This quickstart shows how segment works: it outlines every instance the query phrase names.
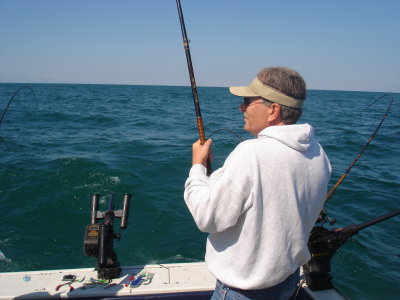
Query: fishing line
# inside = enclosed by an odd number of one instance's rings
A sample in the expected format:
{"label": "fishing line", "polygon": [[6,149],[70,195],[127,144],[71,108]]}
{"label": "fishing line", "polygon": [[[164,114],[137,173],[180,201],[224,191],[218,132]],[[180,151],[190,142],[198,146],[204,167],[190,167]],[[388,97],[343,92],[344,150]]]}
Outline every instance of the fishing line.
{"label": "fishing line", "polygon": [[345,172],[327,194],[326,196],[324,205],[327,203],[334,193],[338,187],[342,182],[347,175],[369,145],[374,138],[383,123],[387,116],[389,112],[394,101],[393,96],[392,94],[392,98],[390,103],[383,117],[373,133],[370,137],[367,142],[358,154],[350,165]]}
{"label": "fishing line", "polygon": [[234,131],[227,128],[222,128],[217,130],[216,130],[212,132],[208,138],[211,138],[212,135],[216,133],[224,130],[229,132],[236,136],[242,143],[245,140],[241,137],[235,132]]}
{"label": "fishing line", "polygon": [[369,108],[377,102],[383,98],[387,96],[393,94],[391,93],[387,93],[383,95],[378,98],[373,102],[365,107],[365,108],[360,111],[361,112],[362,112]]}
{"label": "fishing line", "polygon": [[22,89],[26,89],[30,90],[30,91],[37,102],[37,100],[36,96],[32,89],[28,86],[23,86],[19,88],[18,88],[14,93],[8,102],[4,109],[2,114],[0,118],[0,126],[8,109],[10,105],[16,96]]}

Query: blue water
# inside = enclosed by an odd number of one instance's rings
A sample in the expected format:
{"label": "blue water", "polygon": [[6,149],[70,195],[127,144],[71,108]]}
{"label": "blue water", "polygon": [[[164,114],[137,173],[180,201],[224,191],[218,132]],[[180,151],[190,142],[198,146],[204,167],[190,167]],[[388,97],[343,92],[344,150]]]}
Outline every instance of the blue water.
{"label": "blue water", "polygon": [[[123,193],[131,193],[133,197],[128,229],[121,231],[122,239],[114,245],[122,265],[202,261],[204,256],[206,235],[198,231],[182,199],[183,187],[191,162],[191,145],[198,137],[190,87],[148,86],[29,84],[36,97],[27,89],[21,90],[10,106],[0,127],[0,272],[68,268],[95,267],[96,259],[83,255],[83,238],[85,226],[90,222],[91,193],[101,193],[101,210],[105,210],[111,193],[116,195],[116,209],[121,208]],[[380,131],[334,195],[327,206],[330,216],[337,218],[334,228],[364,222],[400,207],[400,128],[399,124],[400,106],[396,101]],[[310,90],[301,121],[314,125],[319,140],[330,158],[333,168],[330,187],[337,181],[366,142],[381,120],[392,96],[386,96],[373,106],[362,110],[385,93]],[[397,299],[400,292],[400,215],[362,231],[347,242],[334,257],[332,271],[335,285],[350,299]],[[243,131],[243,115],[238,111],[239,100],[229,94],[226,88],[201,87],[199,93],[206,136],[221,128],[229,128],[245,139],[252,137]],[[229,131],[218,131],[213,135],[214,169],[221,166],[226,156],[241,141]],[[0,107],[4,107],[21,84],[0,84]],[[394,99],[398,101],[400,94],[393,94]]]}

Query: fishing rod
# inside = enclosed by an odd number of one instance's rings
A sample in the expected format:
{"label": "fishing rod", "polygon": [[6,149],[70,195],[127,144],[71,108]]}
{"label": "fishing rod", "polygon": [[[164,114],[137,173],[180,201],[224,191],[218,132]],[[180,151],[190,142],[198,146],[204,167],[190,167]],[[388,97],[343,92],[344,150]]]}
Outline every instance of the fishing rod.
{"label": "fishing rod", "polygon": [[36,96],[32,89],[28,86],[23,86],[19,88],[14,92],[14,93],[8,102],[4,109],[2,114],[0,118],[0,126],[8,109],[10,105],[16,96],[19,92],[21,90],[25,88],[30,90],[34,97],[37,102],[37,100]]}
{"label": "fishing rod", "polygon": [[[200,142],[202,146],[206,141],[203,124],[197,90],[195,79],[189,45],[189,41],[187,37],[184,19],[182,10],[180,0],[176,0],[177,7],[179,16],[184,46],[188,68],[191,84],[192,93],[194,102],[196,115],[197,119],[197,124]],[[207,175],[210,175],[212,173],[210,157],[207,160]]]}
{"label": "fishing rod", "polygon": [[[325,200],[325,204],[327,203],[344,179],[358,160],[369,145],[374,138],[383,123],[387,116],[389,112],[394,101],[393,96],[392,94],[392,98],[387,110],[384,115],[379,124],[376,128],[374,132],[370,137],[367,142],[358,154],[350,165],[345,172],[327,194]],[[387,95],[389,94],[387,94],[383,96],[379,98],[379,99]]]}

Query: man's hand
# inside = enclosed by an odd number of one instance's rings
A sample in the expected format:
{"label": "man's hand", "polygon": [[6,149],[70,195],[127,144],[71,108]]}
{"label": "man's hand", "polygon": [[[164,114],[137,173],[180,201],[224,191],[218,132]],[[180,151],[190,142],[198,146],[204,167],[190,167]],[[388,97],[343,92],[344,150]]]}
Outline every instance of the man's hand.
{"label": "man's hand", "polygon": [[212,139],[208,139],[203,145],[200,144],[200,140],[196,141],[192,146],[192,165],[197,164],[201,164],[207,167],[207,160],[209,157],[212,162],[212,156],[211,149]]}

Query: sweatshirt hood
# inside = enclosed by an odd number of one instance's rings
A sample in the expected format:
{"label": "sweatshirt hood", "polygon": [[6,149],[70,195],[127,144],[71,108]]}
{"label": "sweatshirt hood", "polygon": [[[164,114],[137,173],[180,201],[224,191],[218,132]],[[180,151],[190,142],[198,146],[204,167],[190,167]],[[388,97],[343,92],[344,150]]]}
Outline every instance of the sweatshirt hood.
{"label": "sweatshirt hood", "polygon": [[307,124],[298,124],[278,126],[271,126],[266,128],[259,133],[258,137],[259,139],[266,138],[271,138],[275,139],[284,144],[296,150],[301,152],[306,151],[311,147],[311,143],[314,138],[314,130],[312,126],[306,123]]}

